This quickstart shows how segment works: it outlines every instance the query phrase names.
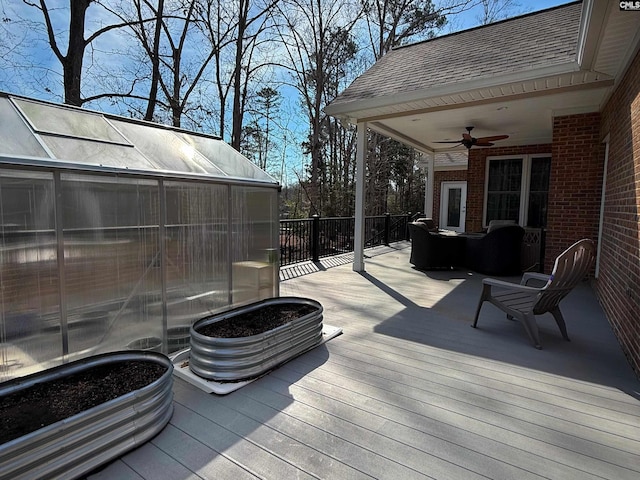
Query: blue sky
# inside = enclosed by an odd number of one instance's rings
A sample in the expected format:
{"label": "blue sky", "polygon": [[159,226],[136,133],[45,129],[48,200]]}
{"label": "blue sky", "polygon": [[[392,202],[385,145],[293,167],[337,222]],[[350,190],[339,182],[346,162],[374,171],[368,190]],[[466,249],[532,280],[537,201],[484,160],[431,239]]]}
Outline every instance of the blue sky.
{"label": "blue sky", "polygon": [[[572,0],[515,0],[514,3],[516,4],[515,13],[511,13],[510,17],[530,12],[542,10],[563,4],[572,3]],[[474,27],[478,25],[477,18],[480,14],[482,10],[480,6],[475,7],[475,8],[461,14],[458,19],[452,20],[455,25],[455,30],[462,30]]]}

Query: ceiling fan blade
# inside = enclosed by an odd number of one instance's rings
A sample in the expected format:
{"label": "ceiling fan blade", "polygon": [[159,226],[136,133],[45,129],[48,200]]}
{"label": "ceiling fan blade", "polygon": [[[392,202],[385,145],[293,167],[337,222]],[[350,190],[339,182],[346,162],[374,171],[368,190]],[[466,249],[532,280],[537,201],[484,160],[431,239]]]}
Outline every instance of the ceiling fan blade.
{"label": "ceiling fan blade", "polygon": [[489,142],[501,140],[509,138],[509,135],[499,135],[495,136],[483,137],[477,138],[478,143],[479,142]]}
{"label": "ceiling fan blade", "polygon": [[463,142],[459,141],[442,141],[432,142],[435,143],[454,143],[458,144]]}
{"label": "ceiling fan blade", "polygon": [[476,146],[492,146],[495,144],[490,142],[484,141],[478,141],[473,145]]}

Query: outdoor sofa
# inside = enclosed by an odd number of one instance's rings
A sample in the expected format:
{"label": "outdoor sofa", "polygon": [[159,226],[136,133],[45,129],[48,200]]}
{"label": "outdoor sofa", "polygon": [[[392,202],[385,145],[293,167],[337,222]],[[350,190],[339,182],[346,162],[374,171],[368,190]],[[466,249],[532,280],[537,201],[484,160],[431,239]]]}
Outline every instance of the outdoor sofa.
{"label": "outdoor sofa", "polygon": [[521,272],[521,245],[525,230],[517,224],[502,225],[498,228],[493,228],[485,234],[478,233],[468,234],[457,234],[453,232],[445,232],[434,229],[430,222],[418,221],[409,224],[409,231],[412,244],[411,249],[410,263],[420,270],[465,268],[485,274],[496,275],[513,275]]}

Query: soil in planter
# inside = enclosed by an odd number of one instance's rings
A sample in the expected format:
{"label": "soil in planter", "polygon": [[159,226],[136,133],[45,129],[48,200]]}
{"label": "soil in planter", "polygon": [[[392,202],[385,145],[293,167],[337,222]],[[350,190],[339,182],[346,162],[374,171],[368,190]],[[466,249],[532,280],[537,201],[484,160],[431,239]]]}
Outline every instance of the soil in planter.
{"label": "soil in planter", "polygon": [[166,367],[153,362],[137,361],[132,360],[97,366],[83,372],[53,381],[44,382],[0,398],[0,444],[7,442],[101,404],[135,390],[142,388],[160,378],[166,371]]}
{"label": "soil in planter", "polygon": [[316,311],[316,307],[310,305],[293,303],[282,303],[284,304],[267,305],[251,311],[220,320],[211,324],[200,326],[196,331],[201,334],[206,336],[218,338],[236,338],[250,336],[266,332]]}

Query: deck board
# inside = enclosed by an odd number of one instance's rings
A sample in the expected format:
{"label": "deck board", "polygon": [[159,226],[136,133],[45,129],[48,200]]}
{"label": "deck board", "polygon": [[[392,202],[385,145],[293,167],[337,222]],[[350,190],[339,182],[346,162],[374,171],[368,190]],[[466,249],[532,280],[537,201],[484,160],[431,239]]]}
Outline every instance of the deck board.
{"label": "deck board", "polygon": [[[554,428],[559,419],[552,419],[546,414],[533,419],[525,407],[502,403],[498,395],[491,397],[444,396],[435,392],[432,386],[416,380],[412,386],[404,384],[395,387],[391,380],[381,381],[377,387],[379,391],[385,390],[384,401],[378,404],[369,398],[369,388],[362,388],[360,384],[371,380],[362,373],[347,377],[332,373],[319,378],[313,373],[297,384],[305,387],[311,385],[316,391],[331,385],[331,397],[361,405],[371,413],[385,416],[393,422],[408,426],[421,425],[424,433],[444,435],[443,439],[459,443],[470,449],[483,448],[488,450],[495,442],[493,455],[506,461],[510,455],[517,456],[520,464],[526,456],[522,452],[537,453],[541,458],[533,459],[534,465],[544,463],[544,459],[553,456],[555,447],[566,449],[563,461],[571,464],[576,468],[593,464],[590,471],[598,468],[597,464],[590,461],[589,455],[572,455],[579,446],[583,452],[595,452],[608,462],[613,456],[629,468],[635,468],[640,458],[626,454],[620,455],[617,449],[603,447],[599,442],[603,437],[599,430],[593,432],[594,441],[587,442],[576,437],[573,423],[567,422],[561,432]],[[532,420],[541,423],[548,422],[549,426],[545,428],[532,424]],[[565,474],[551,478],[570,478]],[[589,478],[583,472],[577,477]],[[610,440],[615,440],[617,436],[612,435]],[[273,372],[277,377],[281,372]],[[526,403],[526,398],[519,402]]]}
{"label": "deck board", "polygon": [[[533,437],[533,433],[539,430],[531,426],[537,426],[543,428],[542,439],[550,433],[543,429],[550,429],[560,433],[582,438],[588,441],[597,442],[604,438],[617,449],[640,452],[640,444],[630,438],[625,438],[621,428],[606,436],[602,421],[598,420],[597,429],[593,429],[593,418],[584,416],[572,419],[571,412],[563,408],[553,406],[536,410],[526,397],[513,396],[503,391],[494,390],[480,385],[475,388],[469,383],[462,383],[451,385],[436,378],[432,380],[417,380],[407,376],[393,375],[386,378],[381,375],[371,375],[354,363],[347,367],[355,372],[351,375],[345,375],[345,369],[339,370],[324,369],[309,376],[309,382],[318,377],[317,383],[330,382],[331,385],[349,384],[354,381],[372,383],[382,390],[402,391],[405,396],[436,406],[441,405],[450,411],[460,411],[464,418],[477,417],[486,422],[491,419],[491,425],[504,425],[509,428],[526,432]],[[630,437],[634,434],[634,429],[629,430]],[[276,377],[280,375],[279,371],[273,373]],[[287,365],[282,370],[286,373]],[[492,414],[499,414],[496,419]],[[559,424],[563,429],[558,430]],[[582,424],[575,420],[581,420]]]}
{"label": "deck board", "polygon": [[224,479],[264,478],[399,479],[640,479],[640,384],[624,357],[589,284],[582,284],[561,304],[572,342],[563,341],[551,316],[539,318],[543,350],[533,349],[520,323],[506,320],[501,312],[487,303],[480,313],[479,329],[471,329],[483,277],[470,271],[420,272],[410,267],[407,242],[367,251],[366,273],[352,272],[349,256],[291,267],[281,273],[280,295],[315,298],[324,306],[324,322],[342,328],[344,334],[276,369],[264,377],[226,396],[207,394],[176,377],[174,389],[175,413],[170,423],[157,437],[88,478],[92,479],[121,478],[140,480],[209,478]]}

